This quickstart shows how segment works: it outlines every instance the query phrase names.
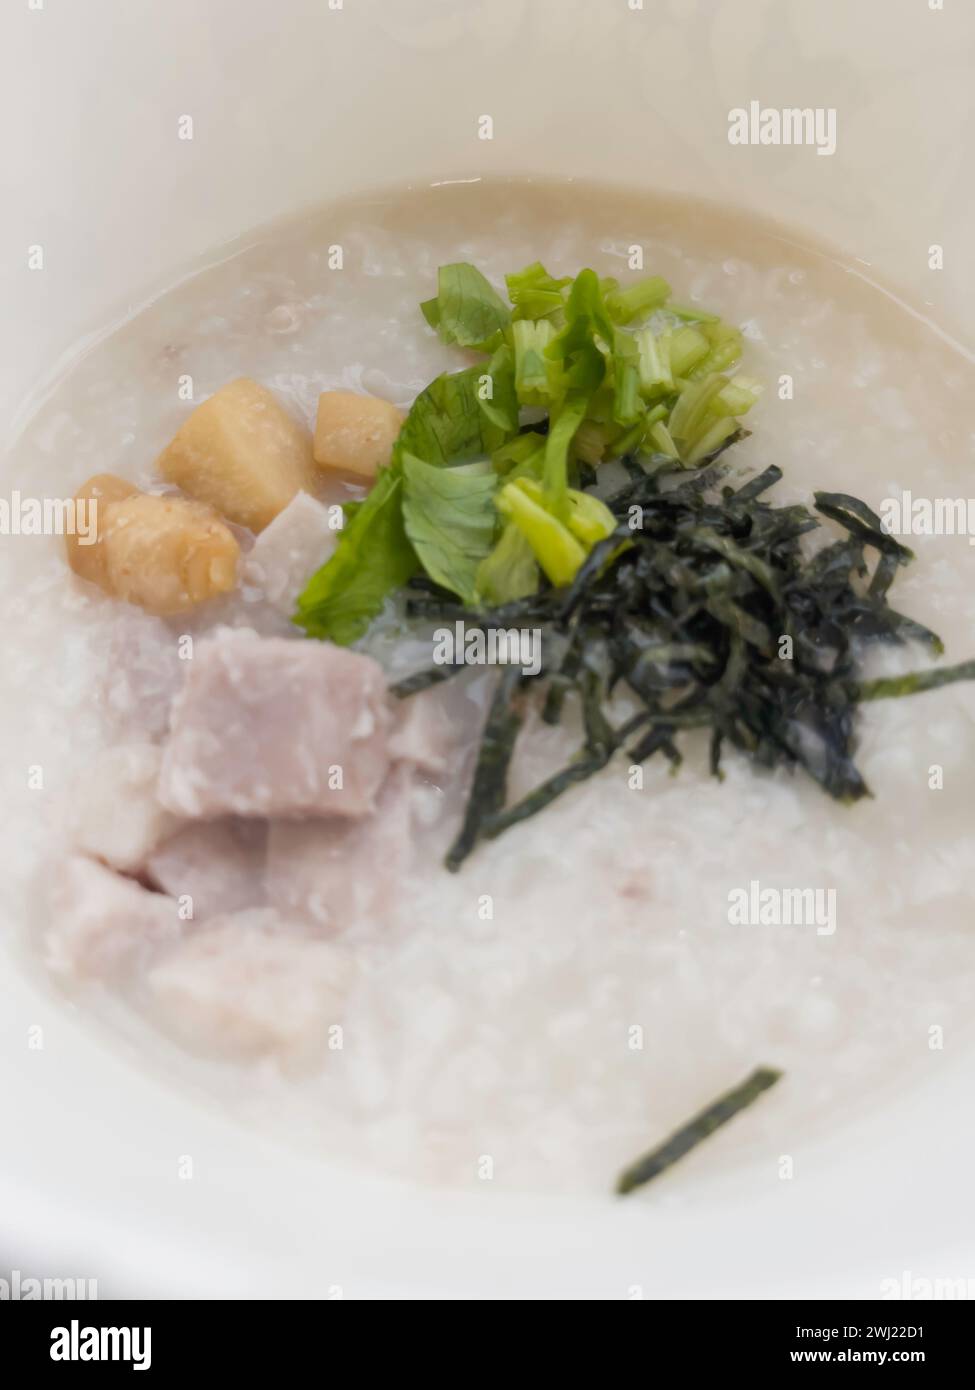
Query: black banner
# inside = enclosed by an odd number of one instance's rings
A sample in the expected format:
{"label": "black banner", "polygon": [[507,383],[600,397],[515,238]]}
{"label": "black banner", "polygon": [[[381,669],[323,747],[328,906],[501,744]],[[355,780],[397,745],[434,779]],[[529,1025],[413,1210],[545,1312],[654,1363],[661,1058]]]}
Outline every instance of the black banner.
{"label": "black banner", "polygon": [[[148,1374],[171,1384],[212,1363],[224,1373],[239,1370],[248,1374],[279,1370],[283,1356],[319,1361],[323,1374],[340,1354],[346,1364],[350,1344],[335,1339],[345,1329],[359,1331],[337,1299],[321,1307],[308,1302],[204,1302],[0,1303],[0,1333],[8,1367],[16,1364],[20,1377],[52,1368],[64,1380],[84,1371]],[[625,1312],[623,1326],[640,1333],[641,1344],[649,1370],[675,1363],[688,1375],[705,1369],[744,1374],[756,1367],[783,1373],[796,1367],[871,1366],[879,1371],[908,1374],[919,1368],[964,1373],[972,1338],[972,1319],[966,1302],[799,1302],[658,1302]],[[515,1353],[511,1347],[497,1352],[498,1372],[515,1364]],[[485,1368],[484,1340],[475,1330],[478,1372]],[[370,1356],[367,1370],[373,1374],[377,1366]],[[453,1373],[467,1375],[458,1364]]]}

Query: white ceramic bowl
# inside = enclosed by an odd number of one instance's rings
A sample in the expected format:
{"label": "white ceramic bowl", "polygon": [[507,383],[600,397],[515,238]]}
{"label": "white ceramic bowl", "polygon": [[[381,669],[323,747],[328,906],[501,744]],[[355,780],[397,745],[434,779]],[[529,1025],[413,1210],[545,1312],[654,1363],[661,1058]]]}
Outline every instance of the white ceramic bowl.
{"label": "white ceramic bowl", "polygon": [[[0,380],[0,424],[9,443],[37,391],[78,344],[175,277],[183,263],[281,214],[369,187],[510,174],[586,178],[729,200],[792,226],[797,237],[826,242],[965,342],[975,338],[975,282],[967,266],[975,218],[963,161],[973,139],[971,74],[975,13],[955,2],[933,10],[925,0],[595,0],[219,0],[18,0],[0,18],[8,116],[1,262],[5,342]],[[773,1186],[753,1171],[629,1202],[428,1193],[330,1168],[235,1126],[144,1072],[6,953],[0,952],[0,1097],[0,1260],[31,1272],[98,1277],[102,1294],[549,1297],[880,1295],[884,1278],[975,1273],[972,1234],[957,1224],[970,1192],[971,1113],[966,1058],[945,1063],[933,1081],[898,1100],[864,1098],[862,1119],[814,1147],[795,1181]],[[730,146],[729,110],[750,103],[837,109],[837,152]],[[44,245],[44,273],[27,270],[28,247]],[[929,270],[928,247],[945,247],[944,270]],[[477,139],[477,119],[493,116],[494,140]],[[44,1050],[28,1048],[28,1029],[44,1027]],[[193,116],[193,141],[177,138],[183,115]],[[178,1177],[180,1155],[193,1157],[193,1180]]]}

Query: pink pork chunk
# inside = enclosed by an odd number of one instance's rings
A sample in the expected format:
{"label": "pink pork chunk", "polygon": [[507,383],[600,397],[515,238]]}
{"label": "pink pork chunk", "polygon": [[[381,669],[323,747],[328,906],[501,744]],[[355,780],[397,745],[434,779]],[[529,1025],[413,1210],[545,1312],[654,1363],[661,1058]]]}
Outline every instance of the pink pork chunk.
{"label": "pink pork chunk", "polygon": [[67,857],[58,867],[52,886],[50,905],[51,925],[44,938],[48,963],[57,974],[118,980],[148,965],[163,947],[176,941],[182,930],[176,902],[170,897],[148,891],[139,884],[90,859],[77,855]]}
{"label": "pink pork chunk", "polygon": [[215,916],[263,906],[267,827],[265,821],[227,818],[203,823],[189,823],[153,851],[147,860],[146,873],[152,884],[179,901],[185,919],[200,922]]}
{"label": "pink pork chunk", "polygon": [[383,671],[371,658],[316,640],[259,637],[246,630],[235,630],[199,644],[183,688],[173,703],[170,738],[164,749],[159,785],[160,800],[167,809],[194,819],[226,816],[298,818],[319,815],[355,818],[370,814],[388,766],[387,728],[389,721]]}
{"label": "pink pork chunk", "polygon": [[366,820],[343,823],[333,818],[314,821],[272,823],[269,832],[266,887],[268,904],[285,915],[331,933],[359,923],[380,921],[403,891],[403,877],[409,865],[414,815],[414,773],[403,764],[392,771],[381,791],[376,813]]}

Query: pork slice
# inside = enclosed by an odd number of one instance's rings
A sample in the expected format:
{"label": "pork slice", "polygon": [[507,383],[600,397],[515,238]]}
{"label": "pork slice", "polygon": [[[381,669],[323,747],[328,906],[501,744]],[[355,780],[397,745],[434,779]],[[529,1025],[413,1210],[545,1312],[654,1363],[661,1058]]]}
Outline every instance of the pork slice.
{"label": "pork slice", "polygon": [[265,821],[228,818],[207,822],[186,824],[152,853],[146,863],[146,875],[154,885],[178,901],[183,918],[199,922],[220,915],[262,906],[264,902],[264,874],[267,834]]}
{"label": "pork slice", "polygon": [[308,639],[260,638],[244,629],[199,644],[184,686],[173,705],[170,738],[164,749],[159,782],[160,800],[170,810],[189,817],[298,817],[324,814],[353,818],[370,813],[388,765],[385,681],[381,667],[369,657],[326,643]]}
{"label": "pork slice", "polygon": [[394,767],[381,791],[375,815],[363,820],[342,822],[332,818],[303,822],[273,821],[269,830],[266,885],[268,903],[284,914],[333,933],[361,922],[378,922],[390,913],[402,891],[402,881],[410,862],[414,823],[414,777],[408,766]]}
{"label": "pork slice", "polygon": [[104,750],[76,779],[64,810],[65,828],[74,849],[103,861],[113,868],[128,872],[140,872],[152,850],[176,829],[180,821],[159,802],[157,788],[161,759],[161,750],[154,744],[131,744]]}
{"label": "pork slice", "polygon": [[258,536],[242,567],[242,581],[247,598],[259,596],[288,618],[293,614],[297,597],[311,576],[329,557],[335,546],[337,533],[330,524],[329,508],[301,490]]}
{"label": "pork slice", "polygon": [[154,892],[100,864],[77,854],[63,860],[55,872],[50,895],[50,925],[45,936],[46,955],[51,968],[59,974],[119,980],[145,966],[163,947],[179,938],[181,925],[175,900]]}
{"label": "pork slice", "polygon": [[254,1059],[271,1055],[289,1064],[302,1064],[323,1053],[332,1027],[340,1021],[353,973],[352,957],[346,951],[293,931],[274,912],[259,910],[219,917],[185,938],[148,975],[148,987],[165,1027],[187,1047],[227,1057]]}

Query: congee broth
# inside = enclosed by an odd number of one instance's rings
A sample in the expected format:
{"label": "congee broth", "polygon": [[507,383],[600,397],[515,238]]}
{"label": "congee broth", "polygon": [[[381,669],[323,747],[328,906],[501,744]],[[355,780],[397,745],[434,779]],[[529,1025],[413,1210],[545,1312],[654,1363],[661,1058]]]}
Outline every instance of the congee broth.
{"label": "congee broth", "polygon": [[[749,1161],[770,1166],[941,1063],[936,1038],[961,1035],[975,974],[967,944],[973,852],[966,802],[975,741],[972,551],[957,509],[975,445],[966,417],[973,365],[943,334],[845,266],[762,223],[709,207],[586,186],[480,182],[372,196],[301,216],[197,268],[80,353],[30,419],[8,465],[8,492],[75,499],[75,534],[10,536],[0,553],[8,667],[4,778],[24,839],[7,872],[27,954],[122,1047],[282,1138],[371,1169],[442,1185],[606,1191],[640,1186],[686,1152],[669,1190]],[[735,1119],[698,1147],[702,1130]]]}

